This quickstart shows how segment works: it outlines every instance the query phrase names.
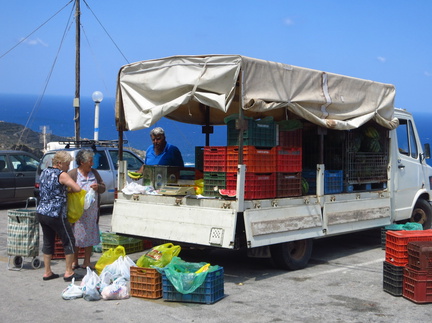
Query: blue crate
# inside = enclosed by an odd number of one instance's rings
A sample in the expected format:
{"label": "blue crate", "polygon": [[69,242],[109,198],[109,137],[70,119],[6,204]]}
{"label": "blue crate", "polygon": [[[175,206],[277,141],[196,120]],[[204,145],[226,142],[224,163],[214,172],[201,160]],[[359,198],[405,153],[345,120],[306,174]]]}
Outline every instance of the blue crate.
{"label": "blue crate", "polygon": [[166,276],[164,272],[162,275],[162,281],[163,299],[167,301],[189,302],[196,303],[201,303],[210,304],[214,303],[218,301],[224,297],[224,272],[223,267],[219,267],[219,269],[208,273],[205,280],[201,286],[196,289],[193,293],[187,294],[183,294],[178,292]]}
{"label": "blue crate", "polygon": [[341,170],[325,170],[324,175],[324,192],[325,194],[329,194],[342,193],[343,191],[343,171]]}

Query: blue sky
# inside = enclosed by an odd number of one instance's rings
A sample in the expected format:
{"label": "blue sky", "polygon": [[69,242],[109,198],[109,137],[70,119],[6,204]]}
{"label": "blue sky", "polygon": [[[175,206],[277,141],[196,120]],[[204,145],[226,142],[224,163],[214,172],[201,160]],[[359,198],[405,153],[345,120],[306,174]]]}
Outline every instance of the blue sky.
{"label": "blue sky", "polygon": [[[107,97],[114,97],[117,74],[121,66],[132,62],[175,55],[218,54],[237,54],[392,84],[396,85],[396,106],[414,111],[431,110],[430,95],[432,88],[432,0],[404,0],[314,0],[292,1],[252,0],[184,1],[164,0],[153,1],[121,0],[86,0],[91,10],[81,0],[81,96],[90,96],[93,91],[100,90]],[[71,0],[27,0],[3,1],[0,16],[0,93],[27,94],[41,94],[46,89],[46,95],[65,95],[73,98],[75,91],[75,25],[72,19],[69,23],[73,2],[34,33],[17,47],[13,47],[67,4]],[[56,58],[56,62],[48,84],[47,79]],[[110,36],[108,36],[94,16],[95,14]],[[67,32],[60,50],[60,45],[65,29]]]}

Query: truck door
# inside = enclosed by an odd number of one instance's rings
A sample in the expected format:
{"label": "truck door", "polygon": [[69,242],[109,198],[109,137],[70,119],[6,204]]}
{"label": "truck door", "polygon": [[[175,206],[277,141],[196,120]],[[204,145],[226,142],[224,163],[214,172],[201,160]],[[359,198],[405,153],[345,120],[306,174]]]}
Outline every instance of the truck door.
{"label": "truck door", "polygon": [[392,167],[398,167],[392,172],[394,175],[394,188],[395,220],[402,220],[410,217],[411,213],[411,208],[416,194],[424,182],[423,167],[420,157],[418,142],[418,136],[414,128],[412,120],[408,118],[399,118],[400,126],[396,129],[398,145],[396,165]]}

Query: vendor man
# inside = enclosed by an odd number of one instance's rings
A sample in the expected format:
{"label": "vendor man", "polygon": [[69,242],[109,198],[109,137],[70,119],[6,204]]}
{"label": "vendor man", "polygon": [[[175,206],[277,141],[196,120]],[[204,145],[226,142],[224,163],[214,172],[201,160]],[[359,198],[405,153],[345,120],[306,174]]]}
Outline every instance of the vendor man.
{"label": "vendor man", "polygon": [[147,150],[146,149],[145,165],[142,166],[138,172],[143,172],[143,167],[146,165],[160,165],[171,166],[184,167],[184,162],[180,150],[176,146],[169,144],[166,140],[165,131],[161,127],[157,127],[152,129],[150,133],[151,140],[153,144],[149,146]]}

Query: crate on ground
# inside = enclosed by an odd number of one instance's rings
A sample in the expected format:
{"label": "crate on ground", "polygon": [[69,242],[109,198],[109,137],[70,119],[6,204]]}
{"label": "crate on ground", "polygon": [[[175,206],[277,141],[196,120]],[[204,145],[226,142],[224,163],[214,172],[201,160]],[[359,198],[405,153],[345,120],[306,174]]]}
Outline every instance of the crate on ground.
{"label": "crate on ground", "polygon": [[302,196],[302,184],[301,173],[299,172],[297,173],[277,173],[277,180],[276,197],[285,197]]}
{"label": "crate on ground", "polygon": [[102,244],[102,251],[105,252],[111,248],[115,248],[120,245],[124,247],[126,254],[136,253],[144,250],[146,244],[140,239],[130,237],[126,237],[110,232],[101,232]]}
{"label": "crate on ground", "polygon": [[224,172],[204,172],[204,196],[219,196],[219,189],[225,189],[226,187],[226,173]]}
{"label": "crate on ground", "polygon": [[[52,256],[52,259],[65,259],[65,255],[63,245],[59,236],[57,234],[55,237],[54,252]],[[78,251],[78,257],[79,259],[83,259],[85,255],[85,248],[79,248]]]}
{"label": "crate on ground", "polygon": [[173,284],[168,279],[165,274],[162,274],[163,299],[167,301],[188,302],[210,304],[212,304],[218,301],[224,297],[224,271],[223,267],[219,267],[219,269],[208,273],[202,285],[193,292],[188,294],[183,294],[177,291]]}
{"label": "crate on ground", "polygon": [[[245,126],[245,130],[243,130],[243,144],[247,145],[263,147],[274,147],[276,144],[276,125],[272,117],[266,117],[262,119],[255,119],[248,117],[244,117]],[[238,139],[240,131],[240,120],[237,114],[226,117],[224,121],[227,125],[227,146],[234,146],[239,145]]]}
{"label": "crate on ground", "polygon": [[[244,197],[246,200],[261,199],[272,198],[276,197],[276,173],[249,173],[247,172],[245,176],[245,188]],[[226,173],[226,188],[229,190],[236,190],[237,177],[237,173]]]}
{"label": "crate on ground", "polygon": [[227,147],[223,146],[205,146],[204,149],[204,169],[203,167],[204,172],[226,172],[227,155]]}
{"label": "crate on ground", "polygon": [[413,241],[408,243],[407,247],[408,255],[408,267],[416,270],[423,271],[432,272],[432,241]]}
{"label": "crate on ground", "polygon": [[331,194],[342,193],[343,191],[343,170],[325,170],[324,175],[324,193],[327,194]]}
{"label": "crate on ground", "polygon": [[274,148],[276,152],[275,151],[276,157],[276,164],[277,172],[291,173],[300,172],[302,171],[302,147],[292,147],[278,146]]}
{"label": "crate on ground", "polygon": [[303,126],[300,120],[284,120],[278,122],[278,145],[288,147],[302,147],[302,137],[303,133],[302,128]]}
{"label": "crate on ground", "polygon": [[156,269],[152,268],[146,268],[131,266],[130,269],[130,284],[131,296],[136,297],[152,299],[157,299],[162,297],[162,276]]}
{"label": "crate on ground", "polygon": [[432,229],[427,230],[401,231],[386,231],[386,243],[385,256],[387,261],[397,266],[406,266],[408,263],[408,253],[407,246],[409,242],[414,241],[432,241]]}
{"label": "crate on ground", "polygon": [[[276,151],[270,148],[257,148],[253,146],[243,146],[243,162],[246,166],[246,171],[249,172],[259,173],[276,172],[276,157],[275,153]],[[237,146],[231,146],[227,148],[227,172],[237,172],[238,161],[239,147]]]}
{"label": "crate on ground", "polygon": [[404,267],[395,266],[389,262],[383,261],[383,290],[395,296],[402,296],[403,292]]}
{"label": "crate on ground", "polygon": [[421,224],[413,222],[408,222],[404,224],[398,224],[394,223],[381,228],[381,249],[385,250],[386,240],[386,233],[388,230],[395,231],[407,230],[411,231],[418,230],[423,230],[423,228]]}
{"label": "crate on ground", "polygon": [[423,271],[417,271],[409,267],[405,267],[404,271],[403,292],[403,297],[404,297],[416,303],[432,303],[432,274]]}

